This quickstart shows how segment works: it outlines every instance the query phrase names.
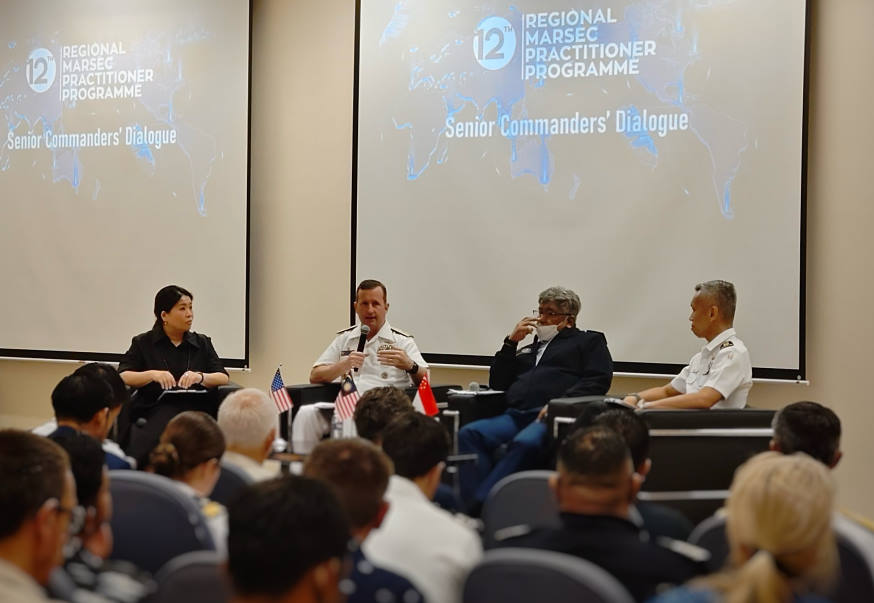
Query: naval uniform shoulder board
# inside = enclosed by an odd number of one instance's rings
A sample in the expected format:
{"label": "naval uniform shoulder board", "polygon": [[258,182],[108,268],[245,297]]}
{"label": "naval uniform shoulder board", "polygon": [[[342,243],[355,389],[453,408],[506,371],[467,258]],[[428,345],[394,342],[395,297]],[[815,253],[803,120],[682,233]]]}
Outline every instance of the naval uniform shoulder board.
{"label": "naval uniform shoulder board", "polygon": [[719,348],[720,349],[724,349],[735,346],[731,340],[727,340],[721,344]]}
{"label": "naval uniform shoulder board", "polygon": [[346,328],[340,330],[336,332],[337,335],[351,331],[356,328],[356,325],[353,325]]}
{"label": "naval uniform shoulder board", "polygon": [[395,333],[409,338],[413,338],[413,335],[393,327],[392,326],[391,331]]}

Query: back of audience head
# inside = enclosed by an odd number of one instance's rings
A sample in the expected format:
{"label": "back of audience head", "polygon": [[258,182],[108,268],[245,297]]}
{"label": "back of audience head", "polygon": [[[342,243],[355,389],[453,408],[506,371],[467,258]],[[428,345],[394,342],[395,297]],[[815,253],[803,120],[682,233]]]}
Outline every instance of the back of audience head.
{"label": "back of audience head", "polygon": [[207,414],[199,411],[186,411],[175,416],[166,426],[157,445],[149,457],[151,469],[157,474],[187,483],[202,495],[207,496],[211,492],[220,473],[220,460],[225,450],[225,439],[215,420]]}
{"label": "back of audience head", "polygon": [[401,415],[386,426],[382,435],[382,448],[393,463],[397,475],[416,482],[428,497],[432,498],[440,481],[442,470],[449,453],[450,441],[446,429],[438,422],[420,413],[414,412]]}
{"label": "back of audience head", "polygon": [[378,527],[388,508],[388,504],[383,497],[394,469],[387,455],[378,447],[369,441],[359,438],[327,440],[319,444],[307,458],[303,468],[303,475],[323,482],[329,485],[346,512],[355,536],[363,540],[371,528]]}
{"label": "back of audience head", "polygon": [[15,559],[3,556],[43,585],[47,583],[51,570],[62,562],[62,549],[67,540],[77,502],[74,480],[67,455],[61,447],[47,438],[16,430],[0,430],[0,533],[0,551],[10,553]]}
{"label": "back of audience head", "polygon": [[651,466],[650,457],[650,442],[649,429],[645,421],[632,409],[624,405],[598,401],[585,405],[582,413],[578,416],[571,429],[569,435],[581,429],[585,429],[597,425],[607,427],[614,430],[622,437],[630,451],[635,471],[644,476],[648,473]]}
{"label": "back of audience head", "polygon": [[229,506],[228,569],[238,600],[297,600],[334,601],[339,598],[338,584],[343,557],[347,550],[349,527],[344,511],[327,485],[307,477],[285,476],[253,484],[246,488]]}
{"label": "back of audience head", "polygon": [[254,388],[245,388],[234,392],[227,396],[221,404],[218,411],[218,424],[224,436],[227,449],[255,458],[262,462],[269,454],[276,435],[276,408],[265,392]]}
{"label": "back of audience head", "polygon": [[832,410],[818,403],[810,401],[801,401],[786,406],[775,414],[772,424],[774,435],[770,445],[771,449],[786,454],[803,452],[818,460],[830,468],[835,468],[842,456],[840,449],[841,425],[839,418]]}
{"label": "back of audience head", "polygon": [[78,432],[59,432],[49,437],[67,452],[75,480],[78,504],[86,510],[85,520],[78,535],[84,547],[101,558],[109,557],[112,547],[112,535],[109,526],[112,510],[112,505],[109,487],[109,474],[105,462],[105,454],[99,443],[88,435]]}
{"label": "back of audience head", "polygon": [[357,432],[359,436],[376,443],[381,444],[381,432],[395,417],[405,412],[413,412],[412,403],[406,393],[398,388],[390,386],[373,388],[363,394],[356,406],[354,417]]}
{"label": "back of audience head", "polygon": [[118,372],[114,367],[108,364],[95,362],[91,362],[81,366],[74,371],[73,375],[89,375],[97,377],[106,383],[110,390],[109,406],[110,410],[119,410],[122,405],[130,401],[130,393]]}
{"label": "back of audience head", "polygon": [[558,454],[557,473],[552,476],[550,483],[555,492],[559,508],[564,511],[586,514],[612,515],[625,517],[641,486],[642,478],[634,471],[630,452],[623,438],[614,430],[605,426],[593,426],[573,433],[562,442]]}
{"label": "back of audience head", "polygon": [[764,602],[791,601],[794,594],[827,588],[833,579],[837,565],[837,554],[832,527],[834,485],[827,467],[804,454],[782,455],[775,452],[765,452],[754,457],[739,468],[734,477],[726,507],[727,513],[726,531],[734,570],[703,579],[724,594],[724,601]]}
{"label": "back of audience head", "polygon": [[94,371],[75,372],[63,378],[54,388],[51,395],[52,404],[58,424],[70,424],[96,438],[103,440],[107,435],[120,409],[120,403],[114,394],[111,386]]}

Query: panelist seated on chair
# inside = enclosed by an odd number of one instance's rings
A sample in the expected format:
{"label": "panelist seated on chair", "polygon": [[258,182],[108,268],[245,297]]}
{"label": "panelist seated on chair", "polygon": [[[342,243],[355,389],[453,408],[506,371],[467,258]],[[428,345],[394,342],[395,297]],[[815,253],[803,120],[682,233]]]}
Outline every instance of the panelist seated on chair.
{"label": "panelist seated on chair", "polygon": [[[416,385],[428,373],[428,368],[412,336],[398,329],[392,328],[386,319],[389,307],[385,285],[375,280],[364,280],[358,285],[353,306],[361,324],[340,330],[335,338],[313,365],[310,375],[310,382],[316,384],[341,380],[346,373],[351,373],[359,392],[363,394],[370,389],[382,386],[393,386],[402,389]],[[330,424],[318,408],[312,405],[306,405],[299,408],[292,427],[292,445],[295,453],[308,454],[330,429]],[[362,324],[369,328],[363,351],[358,351],[359,340],[362,335]]]}
{"label": "panelist seated on chair", "polygon": [[[460,468],[461,496],[474,514],[493,486],[505,476],[517,471],[537,468],[546,446],[547,427],[542,421],[550,399],[567,396],[602,395],[608,391],[612,380],[612,359],[603,333],[578,329],[576,323],[581,304],[577,293],[562,287],[551,287],[540,293],[535,316],[524,317],[504,340],[502,348],[495,354],[490,371],[490,387],[505,391],[508,408],[502,415],[472,422],[462,428],[458,434],[459,453],[477,453],[478,460]],[[494,451],[505,443],[509,444],[507,454],[494,465],[492,457]],[[537,332],[532,344],[518,348],[518,344],[528,335]]]}
{"label": "panelist seated on chair", "polygon": [[524,525],[518,529],[519,535],[501,540],[497,546],[539,548],[578,556],[598,565],[616,577],[639,602],[649,598],[663,584],[680,584],[706,571],[705,561],[709,556],[705,551],[691,545],[666,538],[652,538],[631,519],[631,508],[643,479],[634,470],[631,454],[621,436],[610,428],[597,426],[576,432],[567,438],[560,447],[557,471],[549,480],[561,514],[561,527],[532,528],[526,532]]}
{"label": "panelist seated on chair", "polygon": [[[229,378],[208,336],[191,331],[194,316],[192,292],[176,285],[168,285],[157,292],[154,302],[155,322],[151,330],[133,337],[131,344],[119,363],[118,370],[125,384],[137,390],[132,400],[128,425],[141,418],[162,422],[146,440],[134,450],[126,448],[135,458],[145,456],[154,444],[161,428],[179,409],[166,409],[163,413],[157,408],[158,399],[165,390],[215,388],[228,383]],[[128,445],[128,433],[119,435],[123,446]]]}
{"label": "panelist seated on chair", "polygon": [[752,371],[750,357],[745,345],[737,336],[733,327],[737,298],[734,285],[728,281],[715,280],[696,284],[689,317],[692,333],[708,342],[669,384],[649,389],[627,396],[624,403],[638,408],[667,409],[740,409],[746,406],[749,391],[752,386]]}

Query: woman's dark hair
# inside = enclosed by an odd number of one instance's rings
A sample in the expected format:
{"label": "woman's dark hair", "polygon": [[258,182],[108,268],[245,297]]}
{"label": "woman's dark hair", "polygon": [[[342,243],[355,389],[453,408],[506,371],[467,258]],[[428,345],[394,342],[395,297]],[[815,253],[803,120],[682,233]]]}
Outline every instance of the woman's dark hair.
{"label": "woman's dark hair", "polygon": [[206,413],[198,411],[186,411],[177,415],[168,423],[161,436],[159,443],[151,453],[149,458],[150,464],[155,473],[174,479],[180,479],[192,469],[203,463],[212,459],[220,459],[225,451],[225,442],[224,437],[216,421]]}
{"label": "woman's dark hair", "polygon": [[161,312],[169,312],[183,296],[187,296],[193,301],[193,294],[183,287],[176,285],[168,285],[159,290],[156,295],[154,303],[155,327],[161,327],[163,323]]}

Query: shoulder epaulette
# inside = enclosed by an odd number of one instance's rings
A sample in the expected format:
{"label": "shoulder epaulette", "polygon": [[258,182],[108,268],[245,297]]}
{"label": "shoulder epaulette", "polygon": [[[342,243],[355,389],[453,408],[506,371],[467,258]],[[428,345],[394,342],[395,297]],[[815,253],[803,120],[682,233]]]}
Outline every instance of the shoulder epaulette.
{"label": "shoulder epaulette", "polygon": [[201,507],[201,511],[206,518],[213,518],[219,516],[224,513],[225,510],[222,504],[209,500],[205,500]]}
{"label": "shoulder epaulette", "polygon": [[352,326],[342,329],[336,332],[338,335],[343,333],[348,332],[356,328],[356,325],[352,325]]}
{"label": "shoulder epaulette", "polygon": [[413,338],[413,335],[392,327],[391,330],[393,332],[406,337]]}
{"label": "shoulder epaulette", "polygon": [[735,346],[731,340],[726,340],[720,345],[719,349],[723,349]]}

